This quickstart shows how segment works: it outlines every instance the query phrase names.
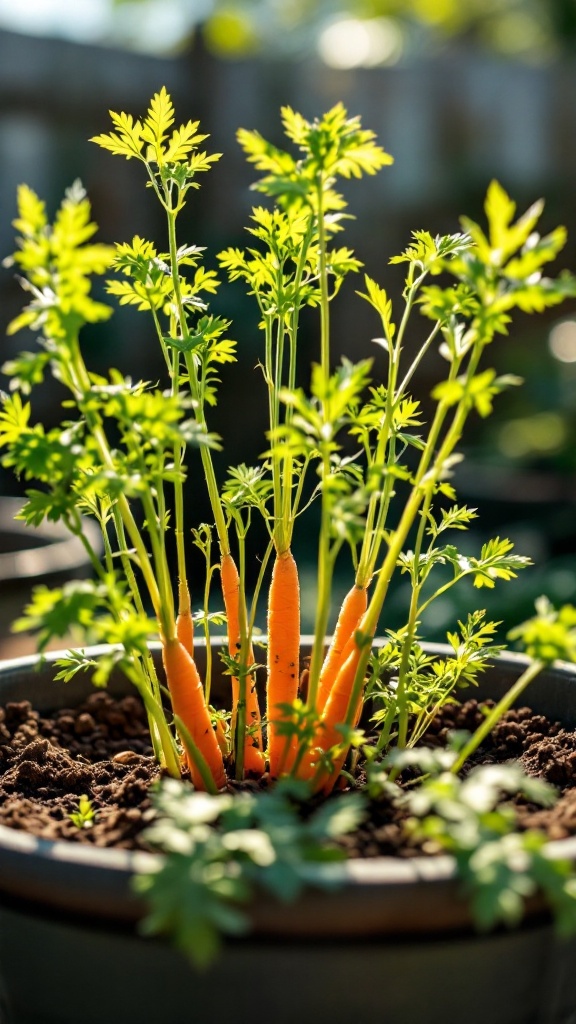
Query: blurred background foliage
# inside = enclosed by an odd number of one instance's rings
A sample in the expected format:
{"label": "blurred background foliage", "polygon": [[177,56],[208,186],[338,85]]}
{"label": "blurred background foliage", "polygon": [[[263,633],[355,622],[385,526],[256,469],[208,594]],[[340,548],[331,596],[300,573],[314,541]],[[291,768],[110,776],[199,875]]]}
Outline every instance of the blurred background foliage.
{"label": "blurred background foliage", "polygon": [[449,41],[461,38],[505,56],[542,64],[572,50],[576,37],[576,10],[573,0],[383,0],[181,0],[83,0],[82,5],[60,0],[1,0],[0,19],[9,27],[56,34],[85,41],[116,42],[133,49],[176,54],[188,48],[196,32],[201,34],[208,49],[221,58],[274,57],[280,54],[298,58],[316,53],[333,67],[374,66],[399,62],[403,58],[432,51]]}
{"label": "blurred background foliage", "polygon": [[[436,234],[457,229],[460,212],[479,218],[488,181],[496,176],[523,209],[541,194],[546,198],[545,230],[565,222],[571,239],[560,263],[576,271],[576,0],[81,0],[0,0],[0,256],[11,251],[15,185],[26,179],[55,207],[65,187],[79,174],[88,189],[104,241],[126,240],[137,232],[163,244],[164,225],[136,169],[90,147],[85,139],[107,128],[107,108],[142,113],[152,93],[166,83],[182,119],[199,117],[214,149],[225,154],[191,204],[182,241],[206,245],[208,267],[223,245],[245,245],[253,176],[234,141],[237,126],[254,128],[280,143],[278,107],[287,102],[310,118],[340,100],[377,133],[396,163],[376,178],[346,190],[355,219],[347,228],[347,240],[371,274],[399,298],[402,278],[387,260],[405,246],[411,230],[424,227]],[[534,598],[544,591],[555,601],[576,600],[576,311],[573,304],[539,318],[519,318],[508,339],[491,347],[490,365],[524,376],[525,386],[510,393],[489,421],[474,420],[464,446],[467,457],[456,477],[461,498],[482,514],[465,543],[473,553],[493,532],[510,536],[537,567],[492,593],[468,593],[457,607],[451,599],[434,606],[428,625],[437,639],[470,605],[488,603],[491,613],[509,625],[530,614]],[[221,289],[217,310],[233,320],[243,366],[226,370],[213,425],[227,444],[220,465],[253,460],[265,445],[261,431],[267,401],[255,368],[261,344],[255,312],[239,286]],[[112,362],[125,372],[153,379],[163,371],[152,333],[142,317],[121,309],[103,332],[87,332],[88,362],[100,372]],[[349,285],[334,305],[335,359],[345,350],[353,359],[375,354],[370,341],[379,326]],[[300,535],[305,626],[314,605],[314,547],[305,528]],[[6,324],[21,302],[18,288],[7,270],[0,278],[1,319]],[[318,349],[317,327],[312,317],[305,325],[302,384]],[[424,403],[444,364],[432,358],[415,386]],[[42,396],[38,414],[49,420],[61,414],[53,387]],[[401,580],[387,625],[401,624],[404,586]],[[4,359],[30,344],[19,338],[4,341]],[[0,478],[0,489],[7,494],[17,486],[7,475]],[[199,489],[193,459],[189,486],[195,499]],[[350,569],[342,562],[341,586],[347,590]],[[238,395],[250,395],[238,423]],[[416,320],[409,343],[416,345],[421,336]]]}

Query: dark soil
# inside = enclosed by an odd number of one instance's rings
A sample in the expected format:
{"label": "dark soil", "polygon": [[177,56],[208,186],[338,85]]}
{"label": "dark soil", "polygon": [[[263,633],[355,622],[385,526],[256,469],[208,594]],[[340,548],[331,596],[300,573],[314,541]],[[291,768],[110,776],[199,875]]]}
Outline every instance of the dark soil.
{"label": "dark soil", "polygon": [[[503,763],[510,760],[519,761],[528,774],[541,777],[556,787],[561,795],[553,808],[543,809],[520,798],[514,803],[520,829],[537,828],[546,833],[550,839],[562,839],[576,834],[576,732],[564,729],[559,722],[552,722],[544,716],[535,714],[528,706],[507,712],[467,767],[477,764]],[[393,805],[391,801],[385,799],[372,803],[370,820],[353,834],[339,840],[351,856],[370,857],[385,855],[411,857],[436,850],[429,850],[416,839],[407,838],[405,827],[405,812]],[[485,718],[484,708],[493,706],[493,702],[478,703],[475,699],[458,706],[452,705],[445,707],[433,722],[426,736],[428,746],[444,746],[449,732],[456,730],[474,731]]]}
{"label": "dark soil", "polygon": [[[28,702],[11,703],[0,709],[0,824],[26,831],[44,839],[63,839],[118,848],[143,848],[142,833],[152,818],[149,790],[159,771],[152,755],[145,712],[135,696],[116,700],[99,691],[76,709],[65,709],[46,717],[33,710]],[[524,707],[507,713],[483,746],[479,759],[484,763],[518,760],[530,774],[541,776],[559,788],[560,798],[554,808],[545,810],[520,801],[516,807],[521,828],[537,827],[554,840],[576,834],[576,734]],[[350,856],[370,857],[390,854],[410,857],[422,852],[422,848],[406,839],[402,812],[385,799],[373,805],[370,821],[342,841]],[[474,730],[483,718],[482,709],[474,699],[460,706],[448,706],[432,725],[426,742],[441,746],[452,729]],[[96,817],[88,827],[80,828],[71,819],[83,794],[90,798]]]}
{"label": "dark soil", "polygon": [[[61,710],[46,718],[33,710],[29,702],[10,703],[0,710],[0,824],[23,830],[45,839],[64,839],[120,848],[138,847],[138,836],[151,818],[149,787],[158,774],[150,743],[146,717],[139,699],[129,696],[118,701],[98,691],[77,708]],[[96,815],[90,827],[80,828],[69,818],[78,808],[81,795],[89,796]]]}

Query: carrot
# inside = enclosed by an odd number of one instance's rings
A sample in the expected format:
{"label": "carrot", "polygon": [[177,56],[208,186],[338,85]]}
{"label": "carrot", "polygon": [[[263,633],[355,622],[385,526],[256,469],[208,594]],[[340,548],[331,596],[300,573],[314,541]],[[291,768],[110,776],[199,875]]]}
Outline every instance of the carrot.
{"label": "carrot", "polygon": [[269,593],[268,616],[268,669],[267,692],[268,745],[271,777],[277,777],[284,768],[288,771],[296,749],[296,737],[291,740],[278,733],[278,725],[284,716],[277,710],[279,704],[291,703],[297,698],[300,639],[300,594],[297,567],[290,550],[276,555]]}
{"label": "carrot", "polygon": [[179,611],[176,623],[176,635],[179,640],[192,657],[194,657],[194,648],[193,644],[194,636],[194,627],[190,604],[190,595],[186,582],[181,580],[179,586]]}
{"label": "carrot", "polygon": [[[205,701],[203,687],[194,660],[178,639],[175,637],[164,641],[162,657],[174,713],[181,719],[206,762],[217,788],[222,788],[227,783],[222,756]],[[188,762],[193,782],[197,789],[205,790],[203,779],[189,756]]]}
{"label": "carrot", "polygon": [[[322,790],[325,795],[331,793],[338,779],[349,752],[349,747],[346,747],[339,756],[333,759],[333,768],[331,773],[324,781],[320,780]],[[361,696],[358,702],[354,717],[353,724],[355,728],[358,724],[363,708],[363,700]],[[342,741],[342,734],[339,732],[339,740]],[[320,784],[316,788],[320,788]]]}
{"label": "carrot", "polygon": [[298,769],[298,776],[307,780],[315,778],[315,790],[326,789],[329,779],[334,784],[344,761],[347,750],[341,763],[336,761],[331,772],[318,772],[318,764],[321,754],[342,743],[342,732],[336,727],[344,723],[361,653],[353,635],[344,649],[342,664],[334,683],[310,745],[310,751],[303,759]]}
{"label": "carrot", "polygon": [[176,634],[178,639],[182,645],[192,657],[194,649],[193,645],[194,633],[194,628],[191,610],[189,609],[185,612],[180,612],[176,621]]}
{"label": "carrot", "polygon": [[333,638],[323,664],[319,679],[316,707],[317,713],[322,713],[343,660],[343,653],[345,648],[358,626],[361,618],[367,607],[367,589],[354,585],[345,597],[341,607]]}
{"label": "carrot", "polygon": [[[251,673],[246,676],[246,722],[250,729],[246,735],[244,749],[244,770],[261,776],[265,769],[265,760],[262,741],[261,718],[255,679]],[[230,657],[237,657],[241,647],[239,604],[240,599],[238,570],[232,557],[229,553],[222,556],[220,568],[223,597],[227,616],[228,648]],[[234,736],[240,688],[238,678],[232,677],[233,712],[231,729]],[[247,668],[255,662],[251,644],[247,653]]]}

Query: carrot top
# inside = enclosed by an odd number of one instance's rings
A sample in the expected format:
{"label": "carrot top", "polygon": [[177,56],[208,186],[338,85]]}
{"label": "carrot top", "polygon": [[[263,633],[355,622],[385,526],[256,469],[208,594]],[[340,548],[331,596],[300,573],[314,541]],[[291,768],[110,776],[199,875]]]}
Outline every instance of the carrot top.
{"label": "carrot top", "polygon": [[[474,680],[497,648],[496,625],[484,611],[472,612],[448,633],[449,651],[427,656],[420,643],[432,606],[466,578],[487,591],[512,578],[529,563],[501,536],[461,554],[452,538],[474,521],[476,512],[459,503],[451,477],[468,419],[488,416],[501,393],[519,381],[483,365],[489,345],[506,331],[515,308],[530,313],[556,304],[576,291],[571,275],[542,276],[566,240],[561,227],[538,239],[539,203],[516,219],[514,203],[498,183],[490,184],[485,205],[487,228],[463,218],[460,229],[441,237],[419,230],[394,262],[406,269],[402,298],[394,299],[368,274],[357,292],[377,316],[379,335],[372,359],[332,358],[333,301],[362,263],[340,239],[348,214],[341,183],[375,174],[393,161],[369,130],[340,103],[310,122],[288,106],[282,109],[285,149],[254,131],[241,129],[237,139],[258,176],[246,247],[223,248],[217,258],[232,287],[241,282],[257,304],[255,393],[260,387],[268,413],[255,456],[222,472],[227,438],[215,430],[221,375],[233,383],[237,356],[231,323],[218,309],[220,280],[204,263],[203,248],[181,237],[181,213],[220,155],[209,152],[197,121],[177,125],[171,97],[161,88],[142,117],[112,112],[112,130],[91,140],[113,155],[135,161],[164,215],[164,250],[137,235],[113,248],[97,243],[88,199],[79,183],[70,188],[51,223],[42,200],[27,185],[19,188],[15,263],[31,299],[8,332],[31,328],[41,337],[40,348],[6,364],[12,391],[1,400],[0,435],[5,464],[36,486],[29,490],[20,516],[31,524],[60,519],[80,538],[91,560],[95,578],[51,591],[39,587],[17,628],[36,628],[41,649],[73,627],[111,648],[95,664],[78,650],[62,659],[62,677],[90,668],[101,686],[117,665],[125,671],[145,700],[155,755],[171,775],[189,774],[194,786],[216,793],[234,780],[282,778],[327,792],[357,766],[420,742],[438,709]],[[109,319],[111,308],[92,296],[92,278],[105,273],[108,296],[149,316],[161,353],[165,379],[156,384],[114,371],[102,377],[89,370],[81,343],[81,327]],[[65,418],[50,429],[34,422],[31,394],[47,372],[68,390]],[[430,353],[445,366],[425,403],[411,393],[420,365]],[[239,386],[233,394],[234,430],[240,433],[252,414],[252,396]],[[212,679],[212,629],[223,624],[223,689]],[[314,620],[310,651],[301,651],[301,607]],[[85,515],[102,527],[102,557],[84,530]],[[316,556],[312,574],[303,567],[300,553],[313,533]],[[347,579],[340,614],[333,605],[335,580]],[[149,652],[150,638],[161,640],[163,671]],[[415,313],[425,326],[418,346]],[[334,616],[334,639],[325,647]]]}

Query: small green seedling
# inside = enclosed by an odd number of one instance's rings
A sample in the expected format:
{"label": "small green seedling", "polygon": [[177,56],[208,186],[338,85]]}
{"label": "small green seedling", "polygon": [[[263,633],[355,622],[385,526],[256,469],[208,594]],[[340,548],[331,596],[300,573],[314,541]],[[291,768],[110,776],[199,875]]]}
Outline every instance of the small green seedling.
{"label": "small green seedling", "polygon": [[69,814],[69,818],[78,829],[87,829],[92,827],[96,818],[97,813],[94,808],[91,800],[86,794],[79,797],[78,810]]}

